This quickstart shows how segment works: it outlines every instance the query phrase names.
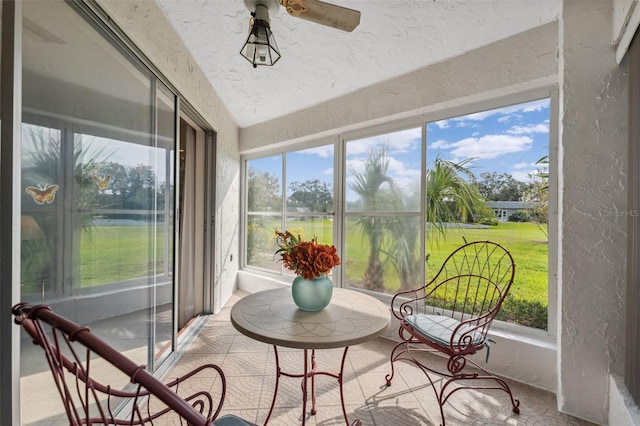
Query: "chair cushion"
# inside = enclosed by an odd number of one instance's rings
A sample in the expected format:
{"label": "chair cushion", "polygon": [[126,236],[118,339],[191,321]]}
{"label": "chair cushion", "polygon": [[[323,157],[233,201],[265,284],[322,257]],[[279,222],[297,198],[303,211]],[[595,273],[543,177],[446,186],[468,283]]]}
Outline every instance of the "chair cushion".
{"label": "chair cushion", "polygon": [[[409,315],[404,318],[407,323],[418,333],[429,340],[445,347],[449,347],[451,343],[451,338],[456,328],[460,325],[460,321],[447,316],[437,315],[429,315],[420,314],[416,315]],[[467,325],[463,325],[456,333],[453,343],[456,347],[459,339],[463,336],[466,331],[472,328]],[[481,333],[475,332],[469,335],[473,335],[472,345],[475,346],[483,343],[483,337]]]}
{"label": "chair cushion", "polygon": [[255,424],[247,421],[241,418],[234,415],[228,414],[229,415],[224,415],[216,419],[213,423],[213,425],[218,426],[255,426]]}

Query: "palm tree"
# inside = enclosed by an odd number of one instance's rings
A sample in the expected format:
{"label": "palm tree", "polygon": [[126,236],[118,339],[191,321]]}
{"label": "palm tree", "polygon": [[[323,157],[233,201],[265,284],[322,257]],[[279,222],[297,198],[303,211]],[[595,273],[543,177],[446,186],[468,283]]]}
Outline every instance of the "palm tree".
{"label": "palm tree", "polygon": [[387,227],[391,241],[388,260],[393,266],[397,273],[400,281],[400,288],[404,290],[417,287],[418,282],[420,275],[420,244],[419,240],[420,232],[420,222],[406,217],[394,217],[388,218]]}
{"label": "palm tree", "polygon": [[[414,287],[420,274],[419,253],[419,223],[409,220],[405,217],[389,217],[367,216],[358,220],[362,238],[367,240],[370,250],[365,271],[363,287],[375,291],[384,291],[383,271],[386,265],[391,264],[399,275],[401,289]],[[468,215],[472,215],[485,209],[484,199],[479,192],[477,186],[472,183],[474,176],[467,166],[471,159],[455,163],[436,157],[433,168],[427,171],[427,223],[438,232],[433,236],[444,236],[450,228],[450,224],[465,221]],[[392,177],[388,175],[389,161],[387,146],[383,146],[370,152],[361,171],[350,169],[355,181],[349,186],[359,197],[362,210],[371,212],[403,210],[404,200]]]}
{"label": "palm tree", "polygon": [[[443,236],[451,229],[451,224],[459,222],[465,222],[469,215],[473,215],[486,209],[483,198],[473,180],[474,175],[466,166],[471,159],[456,163],[436,157],[433,168],[427,171],[427,209],[426,218],[427,222],[436,233],[428,232],[428,236],[438,237]],[[399,275],[401,289],[407,289],[414,288],[420,275],[419,248],[419,223],[399,217],[389,221],[388,228],[394,240],[390,255],[390,260]]]}
{"label": "palm tree", "polygon": [[[389,160],[387,153],[387,147],[383,146],[372,150],[367,157],[362,172],[349,167],[355,181],[348,186],[359,196],[362,211],[373,212],[384,210],[393,205],[397,196],[397,189],[393,180],[388,174]],[[361,231],[362,238],[368,240],[370,250],[364,277],[363,287],[375,291],[384,291],[383,275],[384,266],[380,256],[383,251],[383,245],[385,233],[384,218],[373,216],[366,216],[358,220],[357,224]],[[387,192],[382,190],[385,184],[390,188]]]}
{"label": "palm tree", "polygon": [[468,163],[473,159],[468,159],[457,162],[448,161],[437,156],[434,161],[433,168],[427,170],[427,180],[426,223],[436,232],[427,232],[428,236],[433,238],[444,237],[453,223],[466,222],[468,216],[473,215],[485,209],[484,200],[476,185],[472,183],[475,176],[468,167]]}

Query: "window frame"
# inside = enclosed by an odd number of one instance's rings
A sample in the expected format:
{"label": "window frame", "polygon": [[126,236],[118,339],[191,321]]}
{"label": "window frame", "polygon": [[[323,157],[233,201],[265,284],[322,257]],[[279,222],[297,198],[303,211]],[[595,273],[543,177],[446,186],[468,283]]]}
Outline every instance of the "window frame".
{"label": "window frame", "polygon": [[[368,128],[342,134],[340,144],[341,152],[339,173],[341,174],[340,187],[342,191],[340,202],[341,211],[336,216],[340,231],[340,244],[337,248],[343,259],[346,255],[344,250],[346,246],[346,232],[348,218],[371,216],[391,217],[396,216],[411,218],[418,217],[420,221],[419,252],[419,258],[424,259],[425,255],[425,211],[424,207],[426,198],[425,184],[426,178],[426,122],[420,123],[413,119],[409,119]],[[367,138],[382,136],[418,128],[421,132],[421,161],[420,190],[419,211],[378,211],[374,212],[354,211],[347,211],[346,207],[347,149],[347,143]],[[373,292],[358,287],[348,286],[349,288],[374,294],[389,303],[393,295],[389,294]],[[340,275],[340,281],[346,288],[346,268],[341,268]],[[424,282],[425,278],[424,266],[420,272],[420,282]]]}
{"label": "window frame", "polygon": [[[336,144],[334,155],[334,200],[337,204],[334,208],[334,239],[338,252],[342,257],[344,248],[345,196],[344,192],[346,175],[346,141],[379,135],[409,128],[423,127],[423,161],[426,161],[426,127],[428,123],[547,98],[549,99],[549,206],[548,229],[549,236],[548,255],[548,304],[547,331],[500,321],[495,321],[492,330],[536,339],[552,344],[557,337],[558,259],[559,218],[558,169],[558,127],[559,93],[557,85],[545,85],[536,88],[500,95],[490,95],[485,94],[474,99],[464,99],[441,105],[426,107],[400,119],[391,117],[379,124],[365,124],[356,129],[336,129],[333,135],[315,139],[310,138],[307,142],[280,143],[276,146],[253,150],[249,153],[241,154],[241,200],[241,216],[242,229],[246,230],[247,219],[246,204],[246,161],[279,153],[308,148],[325,144],[333,137]],[[261,273],[255,269],[246,265],[246,235],[241,235],[240,245],[242,260],[240,269]],[[380,293],[372,293],[383,302],[390,302],[391,296]],[[345,272],[341,270],[336,285],[343,286]],[[421,231],[424,237],[424,207],[421,211]],[[424,188],[426,167],[422,167],[422,183]],[[424,238],[421,238],[422,251],[424,255]],[[423,190],[422,197],[427,197]]]}
{"label": "window frame", "polygon": [[333,165],[334,170],[333,183],[334,195],[332,212],[321,213],[322,216],[334,217],[333,226],[334,243],[337,247],[336,232],[336,223],[338,200],[335,194],[337,185],[336,170],[337,154],[339,145],[336,137],[325,137],[283,147],[262,150],[258,153],[242,155],[240,167],[241,179],[241,206],[240,259],[240,270],[246,270],[270,277],[287,278],[289,284],[294,275],[288,271],[281,265],[279,272],[248,264],[247,253],[248,223],[248,163],[253,160],[269,157],[282,156],[281,171],[282,180],[281,185],[282,197],[280,211],[272,216],[281,216],[281,230],[285,227],[287,217],[301,215],[296,213],[288,213],[287,208],[287,178],[286,174],[287,164],[287,154],[294,152],[330,145],[334,146]]}

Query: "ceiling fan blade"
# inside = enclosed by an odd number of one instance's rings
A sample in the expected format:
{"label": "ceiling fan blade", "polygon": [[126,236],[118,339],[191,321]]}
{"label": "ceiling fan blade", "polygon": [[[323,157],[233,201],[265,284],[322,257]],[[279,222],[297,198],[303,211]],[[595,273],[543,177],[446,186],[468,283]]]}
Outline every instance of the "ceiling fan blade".
{"label": "ceiling fan blade", "polygon": [[360,23],[360,12],[355,10],[327,3],[317,0],[281,0],[281,3],[290,15],[320,24],[345,31],[350,32],[354,30]]}

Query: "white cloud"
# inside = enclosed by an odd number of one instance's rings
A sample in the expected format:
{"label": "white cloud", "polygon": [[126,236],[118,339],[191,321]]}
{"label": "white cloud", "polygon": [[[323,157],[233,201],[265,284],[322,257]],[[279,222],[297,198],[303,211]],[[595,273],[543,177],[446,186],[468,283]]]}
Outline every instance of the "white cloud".
{"label": "white cloud", "polygon": [[347,160],[346,164],[347,168],[349,174],[356,174],[363,173],[365,169],[365,163],[364,159],[349,159],[351,160]]}
{"label": "white cloud", "polygon": [[[536,176],[540,170],[544,172],[548,172],[547,168],[537,164],[533,163],[519,163],[513,166],[514,170],[510,174],[517,180],[524,182],[532,182],[534,179],[530,176]],[[522,165],[525,167],[518,167]]]}
{"label": "white cloud", "polygon": [[449,120],[447,119],[443,120],[440,120],[432,123],[435,124],[438,128],[442,129],[449,128]]}
{"label": "white cloud", "polygon": [[403,173],[405,168],[404,163],[400,161],[393,157],[388,157],[388,168],[387,172],[389,176],[395,177],[399,174]]}
{"label": "white cloud", "polygon": [[334,172],[334,169],[332,168],[327,168],[322,172],[322,176],[323,175],[333,176]]}
{"label": "white cloud", "polygon": [[394,177],[394,182],[398,190],[406,194],[407,191],[411,191],[412,188],[419,186],[420,180],[420,170],[407,170],[400,176]]}
{"label": "white cloud", "polygon": [[530,176],[531,173],[535,172],[535,170],[520,170],[509,173],[513,176],[512,177],[517,180],[522,182],[526,182],[527,183],[532,181],[531,177]]}
{"label": "white cloud", "polygon": [[322,158],[329,158],[333,156],[334,152],[333,145],[327,145],[323,146],[312,148],[297,152],[301,154],[306,154],[318,156]]}
{"label": "white cloud", "polygon": [[549,128],[548,124],[540,124],[529,124],[522,126],[513,126],[511,129],[507,130],[507,133],[517,135],[523,134],[542,133],[549,133]]}
{"label": "white cloud", "polygon": [[466,117],[458,119],[454,119],[456,122],[456,127],[461,128],[469,128],[478,127],[478,126],[475,122],[475,121],[479,121],[485,119],[483,118],[474,118],[466,119],[470,116],[466,116]]}
{"label": "white cloud", "polygon": [[466,115],[461,117],[454,118],[454,120],[459,121],[465,121],[469,120],[474,121],[481,121],[485,119],[498,113],[499,110],[490,110],[486,111],[483,111]]}
{"label": "white cloud", "polygon": [[389,159],[389,163],[388,174],[395,180],[408,178],[412,180],[419,179],[420,175],[420,170],[407,168],[406,164],[392,157]]}
{"label": "white cloud", "polygon": [[[421,169],[408,169],[405,163],[393,157],[389,157],[388,174],[393,180],[397,187],[402,191],[415,187],[420,181],[421,175]],[[349,160],[347,166],[349,171],[349,175],[347,178],[347,186],[355,182],[353,176],[352,171],[359,173],[364,172],[365,166],[365,161],[361,159],[352,159],[354,160]]]}
{"label": "white cloud", "polygon": [[366,139],[351,141],[347,143],[347,154],[350,156],[356,156],[365,155],[369,153],[372,148],[376,146],[374,142],[373,138],[369,138],[371,139]]}
{"label": "white cloud", "polygon": [[522,109],[520,109],[524,112],[530,112],[539,111],[541,110],[549,107],[549,101],[545,99],[541,100],[540,100],[527,103],[523,105],[521,105]]}
{"label": "white cloud", "polygon": [[486,135],[479,138],[466,138],[459,141],[448,144],[447,148],[453,148],[451,154],[457,159],[475,158],[480,159],[492,159],[505,154],[520,152],[525,151],[530,149],[534,139],[527,136],[522,136],[518,137],[509,135]]}
{"label": "white cloud", "polygon": [[435,149],[443,149],[449,147],[449,143],[445,140],[441,139],[429,144],[429,146],[430,148]]}
{"label": "white cloud", "polygon": [[420,148],[422,141],[422,137],[421,133],[416,136],[411,137],[407,137],[406,139],[399,140],[395,138],[389,143],[389,153],[402,153],[411,152],[415,151],[420,152]]}
{"label": "white cloud", "polygon": [[489,117],[496,115],[503,116],[498,118],[502,122],[507,122],[514,117],[521,117],[520,113],[535,112],[549,107],[549,99],[543,99],[522,104],[519,104],[496,109],[475,113],[452,119],[457,122],[457,127],[467,127],[471,125],[470,122],[482,121]]}
{"label": "white cloud", "polygon": [[401,153],[417,150],[415,148],[420,146],[422,139],[422,129],[419,127],[384,135],[379,135],[347,142],[347,153],[350,157],[367,154],[377,147],[388,146],[388,154]]}

